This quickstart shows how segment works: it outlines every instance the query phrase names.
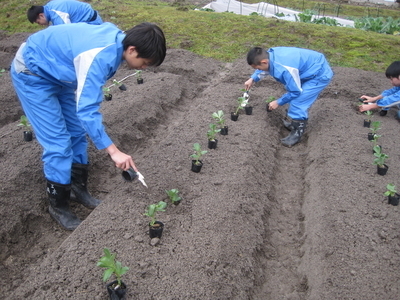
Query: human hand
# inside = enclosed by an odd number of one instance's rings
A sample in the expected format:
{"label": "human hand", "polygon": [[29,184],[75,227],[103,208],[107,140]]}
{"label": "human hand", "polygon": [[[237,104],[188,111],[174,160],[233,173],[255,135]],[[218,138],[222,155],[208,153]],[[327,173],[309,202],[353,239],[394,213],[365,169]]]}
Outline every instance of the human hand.
{"label": "human hand", "polygon": [[244,84],[245,85],[245,89],[248,90],[252,87],[253,83],[253,79],[251,78],[247,80]]}
{"label": "human hand", "polygon": [[125,171],[129,169],[129,168],[133,168],[137,173],[139,171],[138,170],[135,165],[131,156],[122,152],[113,144],[106,148],[106,150],[109,154],[111,158],[114,162],[116,167],[117,167]]}
{"label": "human hand", "polygon": [[368,104],[363,104],[359,106],[359,110],[360,112],[364,112],[370,110],[370,105]]}
{"label": "human hand", "polygon": [[272,110],[273,110],[279,107],[279,105],[277,101],[278,100],[275,100],[269,103],[269,109]]}

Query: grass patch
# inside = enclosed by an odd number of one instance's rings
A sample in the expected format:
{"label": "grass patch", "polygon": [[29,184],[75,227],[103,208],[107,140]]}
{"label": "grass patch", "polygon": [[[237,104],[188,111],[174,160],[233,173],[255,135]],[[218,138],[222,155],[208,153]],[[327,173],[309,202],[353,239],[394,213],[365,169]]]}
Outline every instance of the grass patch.
{"label": "grass patch", "polygon": [[[193,10],[194,7],[182,2],[171,4],[164,2],[146,1],[98,0],[90,2],[93,7],[100,12],[103,20],[114,23],[124,30],[144,21],[157,23],[164,31],[166,35],[168,48],[179,48],[189,50],[200,55],[226,62],[230,62],[243,57],[252,46],[272,47],[277,46],[291,46],[308,48],[322,52],[326,55],[332,66],[342,66],[358,68],[365,70],[383,72],[390,63],[398,59],[398,50],[400,46],[400,36],[380,34],[356,29],[269,19],[259,16],[244,16],[231,13],[219,13]],[[26,17],[26,10],[35,3],[18,0],[9,0],[0,3],[0,23],[3,29],[9,34],[20,32],[33,32],[43,29],[37,25],[30,24]],[[302,5],[302,1],[289,1],[286,5],[294,9],[298,5]],[[389,16],[392,10],[382,10],[382,16]],[[358,12],[367,8],[357,6]],[[277,5],[285,5],[284,0]],[[309,1],[303,5],[310,5]],[[355,12],[351,11],[354,17]]]}

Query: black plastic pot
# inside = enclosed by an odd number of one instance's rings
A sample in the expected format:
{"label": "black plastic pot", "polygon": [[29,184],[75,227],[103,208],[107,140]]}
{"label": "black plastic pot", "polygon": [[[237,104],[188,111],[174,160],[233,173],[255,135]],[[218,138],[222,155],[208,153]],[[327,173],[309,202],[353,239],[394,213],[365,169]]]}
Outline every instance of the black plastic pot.
{"label": "black plastic pot", "polygon": [[396,193],[394,196],[388,196],[388,204],[390,204],[394,206],[398,206],[399,205],[400,195]]}
{"label": "black plastic pot", "polygon": [[273,110],[269,109],[269,103],[267,103],[266,106],[266,110],[267,112],[271,112]]}
{"label": "black plastic pot", "polygon": [[105,100],[107,101],[111,101],[112,99],[112,95],[110,94],[108,95],[104,95]]}
{"label": "black plastic pot", "polygon": [[149,234],[150,238],[161,238],[163,233],[164,225],[162,222],[158,221],[156,221],[154,225],[151,226],[149,223]]}
{"label": "black plastic pot", "polygon": [[208,140],[208,148],[211,149],[216,149],[217,147],[218,140],[216,139],[212,140]]}
{"label": "black plastic pot", "polygon": [[132,181],[138,177],[138,175],[136,171],[135,171],[131,168],[126,171],[123,171],[122,174],[123,178],[127,181]]}
{"label": "black plastic pot", "polygon": [[253,107],[251,106],[245,106],[245,111],[246,115],[252,115]]}
{"label": "black plastic pot", "polygon": [[385,164],[382,166],[377,165],[377,172],[378,174],[383,176],[386,175],[387,172],[389,167]]}
{"label": "black plastic pot", "polygon": [[200,160],[199,159],[199,164],[196,164],[196,160],[192,160],[191,171],[198,173],[199,173],[203,165],[202,161]]}
{"label": "black plastic pot", "polygon": [[107,291],[111,300],[120,300],[125,299],[125,297],[127,289],[126,285],[121,281],[121,286],[118,286],[118,281],[116,280],[106,285]]}
{"label": "black plastic pot", "polygon": [[138,84],[143,84],[143,78],[138,78],[137,81]]}
{"label": "black plastic pot", "polygon": [[237,121],[239,116],[240,115],[233,113],[235,112],[231,112],[231,120],[233,121]]}
{"label": "black plastic pot", "polygon": [[221,128],[220,134],[223,135],[228,135],[228,126],[223,126],[225,127]]}
{"label": "black plastic pot", "polygon": [[374,135],[371,131],[369,134],[368,132],[368,140],[370,141],[374,140]]}
{"label": "black plastic pot", "polygon": [[370,120],[364,120],[364,127],[370,128],[371,122]]}
{"label": "black plastic pot", "polygon": [[127,89],[125,85],[123,84],[119,86],[119,89],[122,91],[126,91]]}
{"label": "black plastic pot", "polygon": [[33,137],[33,132],[31,131],[25,131],[23,132],[24,140],[25,141],[32,141]]}

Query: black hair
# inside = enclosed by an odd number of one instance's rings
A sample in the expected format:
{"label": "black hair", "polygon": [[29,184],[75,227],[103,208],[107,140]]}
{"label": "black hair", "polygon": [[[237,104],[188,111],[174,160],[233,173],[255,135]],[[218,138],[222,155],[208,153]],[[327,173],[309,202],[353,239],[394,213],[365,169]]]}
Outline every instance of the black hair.
{"label": "black hair", "polygon": [[166,42],[164,34],[162,30],[156,25],[148,22],[144,22],[135,26],[131,30],[126,31],[126,35],[123,41],[123,49],[126,50],[130,46],[135,46],[138,53],[138,57],[143,58],[149,59],[152,61],[151,66],[157,66],[161,65],[165,58],[166,54]]}
{"label": "black hair", "polygon": [[261,61],[262,60],[267,58],[267,60],[269,56],[268,54],[263,48],[259,47],[254,47],[248,52],[247,57],[247,63],[250,65],[260,65]]}
{"label": "black hair", "polygon": [[399,78],[400,74],[400,61],[395,61],[387,68],[385,73],[386,77],[390,79],[391,78]]}
{"label": "black hair", "polygon": [[27,13],[27,17],[28,19],[32,24],[36,22],[37,19],[39,14],[44,12],[44,7],[42,6],[32,6],[28,9]]}

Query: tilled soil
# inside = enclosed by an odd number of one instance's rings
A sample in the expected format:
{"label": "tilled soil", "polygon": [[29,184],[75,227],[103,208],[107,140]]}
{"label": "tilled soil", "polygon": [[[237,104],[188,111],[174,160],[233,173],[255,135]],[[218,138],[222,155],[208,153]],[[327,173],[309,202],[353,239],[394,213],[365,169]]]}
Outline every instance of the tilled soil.
{"label": "tilled soil", "polygon": [[[400,277],[399,208],[388,204],[384,193],[389,182],[399,185],[400,148],[397,140],[399,122],[394,118],[396,110],[392,109],[385,118],[374,113],[373,120],[381,122],[379,143],[388,155],[389,172],[384,176],[378,175],[373,161],[372,144],[367,138],[368,128],[363,127],[364,115],[356,111],[357,99],[362,94],[374,95],[391,86],[383,73],[368,72],[356,69],[336,67],[334,80],[321,95],[310,111],[309,127],[301,143],[291,148],[282,147],[280,139],[288,134],[281,124],[281,118],[285,117],[285,106],[268,113],[264,101],[269,96],[279,97],[284,91],[282,86],[270,78],[261,81],[250,92],[250,101],[254,107],[252,116],[241,111],[238,122],[231,121],[229,116],[242,92],[243,84],[252,71],[243,58],[233,63],[224,63],[195,55],[185,50],[169,49],[165,63],[159,68],[144,71],[144,84],[138,85],[133,76],[124,81],[128,91],[113,90],[113,100],[102,103],[104,122],[113,141],[124,151],[132,155],[149,188],[145,188],[138,182],[125,182],[107,154],[90,146],[91,165],[89,187],[93,195],[102,200],[102,204],[92,211],[75,204],[73,208],[84,221],[74,232],[65,232],[52,220],[47,211],[45,185],[40,157],[41,149],[36,140],[24,143],[21,128],[16,125],[22,112],[7,71],[0,79],[1,98],[0,125],[1,200],[0,259],[1,293],[5,299],[108,299],[100,268],[95,266],[105,246],[118,255],[117,259],[130,268],[122,279],[128,286],[127,299],[253,299],[258,300],[299,299],[398,299],[400,294],[398,284]],[[168,202],[167,211],[158,213],[158,219],[166,225],[158,245],[151,245],[148,233],[148,218],[143,215],[147,206],[162,200]],[[206,131],[213,121],[211,114],[218,110],[225,111],[229,133],[225,136],[219,135],[217,149],[207,149]],[[22,34],[0,40],[4,46],[0,68],[8,65],[14,50],[26,37]],[[197,142],[209,152],[202,158],[204,165],[200,173],[190,171],[192,145]],[[177,207],[169,203],[164,190],[178,188],[183,199]],[[134,72],[122,67],[114,77],[120,79]]]}

